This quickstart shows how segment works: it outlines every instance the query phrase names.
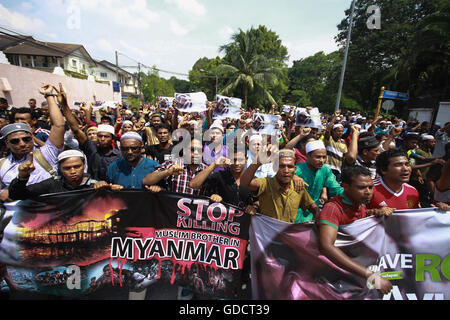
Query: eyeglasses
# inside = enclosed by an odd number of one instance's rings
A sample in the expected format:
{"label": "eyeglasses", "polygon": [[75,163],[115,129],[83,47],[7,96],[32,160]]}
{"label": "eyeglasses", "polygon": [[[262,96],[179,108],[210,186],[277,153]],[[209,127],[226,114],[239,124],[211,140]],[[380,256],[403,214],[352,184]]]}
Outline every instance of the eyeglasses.
{"label": "eyeglasses", "polygon": [[25,143],[30,143],[28,142],[32,141],[32,137],[24,137],[22,138],[14,138],[9,140],[9,144],[10,143],[13,145],[17,145],[21,141]]}
{"label": "eyeglasses", "polygon": [[128,152],[130,150],[133,152],[135,152],[139,150],[141,150],[141,146],[131,146],[129,147],[120,147],[120,150],[123,152]]}

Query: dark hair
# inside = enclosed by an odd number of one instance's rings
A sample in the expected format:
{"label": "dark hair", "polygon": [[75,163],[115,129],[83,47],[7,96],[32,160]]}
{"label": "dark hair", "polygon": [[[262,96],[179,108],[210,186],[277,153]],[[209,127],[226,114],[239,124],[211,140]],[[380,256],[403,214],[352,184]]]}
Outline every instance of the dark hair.
{"label": "dark hair", "polygon": [[167,129],[170,133],[170,129],[169,127],[166,123],[162,123],[160,124],[154,129],[156,129],[156,133],[159,129]]}
{"label": "dark hair", "polygon": [[7,99],[3,98],[0,98],[0,103],[3,103],[8,104],[8,103]]}
{"label": "dark hair", "polygon": [[22,107],[14,110],[14,114],[13,116],[14,118],[16,114],[26,114],[26,113],[30,114],[32,120],[33,119],[37,119],[37,114],[33,112],[31,108],[26,107]]}
{"label": "dark hair", "polygon": [[301,138],[299,142],[301,143],[299,144],[303,144],[307,142],[306,141],[310,139],[315,139],[316,141],[316,138],[314,134],[309,134]]}
{"label": "dark hair", "polygon": [[381,141],[382,137],[384,136],[388,137],[388,134],[380,132],[381,133],[377,133],[375,137],[378,141]]}
{"label": "dark hair", "polygon": [[101,117],[101,121],[102,123],[105,119],[106,120],[111,124],[112,124],[112,120],[111,117],[107,116],[103,116]]}
{"label": "dark hair", "polygon": [[370,173],[369,169],[366,168],[358,165],[351,165],[353,166],[348,166],[343,169],[341,179],[342,179],[342,183],[347,183],[345,184],[351,185],[354,178],[358,176],[367,176],[371,177],[371,173]]}
{"label": "dark hair", "polygon": [[376,167],[377,173],[381,176],[383,176],[382,171],[386,171],[388,169],[389,163],[391,158],[398,157],[404,157],[408,158],[408,156],[406,152],[400,150],[394,149],[389,149],[379,154],[376,160]]}

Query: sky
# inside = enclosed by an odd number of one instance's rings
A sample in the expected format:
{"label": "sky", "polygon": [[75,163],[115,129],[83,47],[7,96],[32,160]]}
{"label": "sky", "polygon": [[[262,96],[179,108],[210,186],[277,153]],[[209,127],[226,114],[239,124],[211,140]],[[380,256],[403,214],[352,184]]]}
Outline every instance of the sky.
{"label": "sky", "polygon": [[[136,66],[138,61],[150,67],[155,66],[160,69],[183,74],[187,74],[197,60],[203,57],[213,58],[224,55],[219,52],[219,47],[230,42],[230,37],[240,29],[245,30],[263,25],[278,34],[284,46],[288,48],[290,67],[293,61],[308,57],[320,51],[328,53],[338,49],[334,39],[338,32],[337,26],[345,16],[344,10],[350,8],[351,0],[173,0],[29,0],[25,1],[13,0],[0,0],[0,26],[31,36],[40,41],[82,44],[95,60],[107,60],[115,64],[115,51],[119,51],[119,66]],[[161,72],[160,76],[168,78],[174,74]],[[187,77],[174,75],[182,79]]]}

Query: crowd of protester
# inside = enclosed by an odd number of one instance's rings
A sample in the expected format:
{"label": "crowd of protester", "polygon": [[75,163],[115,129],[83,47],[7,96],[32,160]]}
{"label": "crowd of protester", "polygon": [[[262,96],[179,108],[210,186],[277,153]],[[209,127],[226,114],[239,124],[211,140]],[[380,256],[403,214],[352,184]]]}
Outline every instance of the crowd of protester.
{"label": "crowd of protester", "polygon": [[[213,118],[215,102],[206,102],[207,110],[201,113],[184,113],[177,110],[175,99],[172,106],[147,104],[133,109],[117,104],[113,107],[97,107],[95,101],[82,104],[79,109],[70,109],[66,93],[61,86],[46,85],[39,89],[43,99],[39,108],[35,99],[29,99],[29,107],[11,108],[5,99],[0,100],[1,153],[0,170],[1,187],[0,200],[4,202],[33,198],[43,194],[92,188],[99,190],[143,189],[156,193],[166,190],[178,193],[207,196],[214,202],[224,202],[241,207],[248,214],[261,214],[290,223],[314,222],[319,225],[321,251],[336,264],[366,278],[372,275],[365,267],[358,265],[334,246],[339,226],[372,215],[389,217],[395,210],[437,206],[442,211],[448,210],[450,203],[450,123],[420,123],[413,119],[403,120],[396,117],[372,117],[348,111],[321,115],[322,126],[313,128],[296,126],[295,113],[283,112],[281,107],[273,106],[269,113],[279,115],[279,121],[272,135],[261,135],[253,129],[252,118],[256,110],[242,110],[241,118],[217,120]],[[179,143],[186,145],[191,157],[173,153]],[[389,292],[391,287],[388,280],[381,279],[380,292]],[[2,276],[7,280],[7,274],[3,266]]]}

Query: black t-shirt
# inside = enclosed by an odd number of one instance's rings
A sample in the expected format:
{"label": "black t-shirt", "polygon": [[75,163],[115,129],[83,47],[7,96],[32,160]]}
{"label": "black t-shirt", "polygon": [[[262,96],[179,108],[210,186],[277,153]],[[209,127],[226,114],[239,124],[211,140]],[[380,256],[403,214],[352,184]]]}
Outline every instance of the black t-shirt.
{"label": "black t-shirt", "polygon": [[158,143],[157,145],[153,145],[147,146],[145,148],[146,155],[150,156],[161,164],[167,161],[171,161],[171,153],[174,145],[170,145],[168,149],[161,149],[160,145]]}
{"label": "black t-shirt", "polygon": [[232,176],[230,168],[223,171],[219,171],[214,173],[209,176],[203,185],[204,190],[205,194],[209,196],[213,194],[217,194],[221,196],[224,202],[238,207],[243,208],[248,205],[253,205],[253,200],[252,195],[248,189],[244,187],[238,186],[233,176]]}
{"label": "black t-shirt", "polygon": [[86,139],[85,143],[80,145],[80,150],[84,152],[87,158],[88,162],[88,169],[90,174],[93,179],[100,181],[107,179],[106,172],[109,165],[113,162],[122,158],[121,152],[117,149],[113,149],[110,153],[106,154],[102,153],[101,149],[95,145],[92,141]]}

